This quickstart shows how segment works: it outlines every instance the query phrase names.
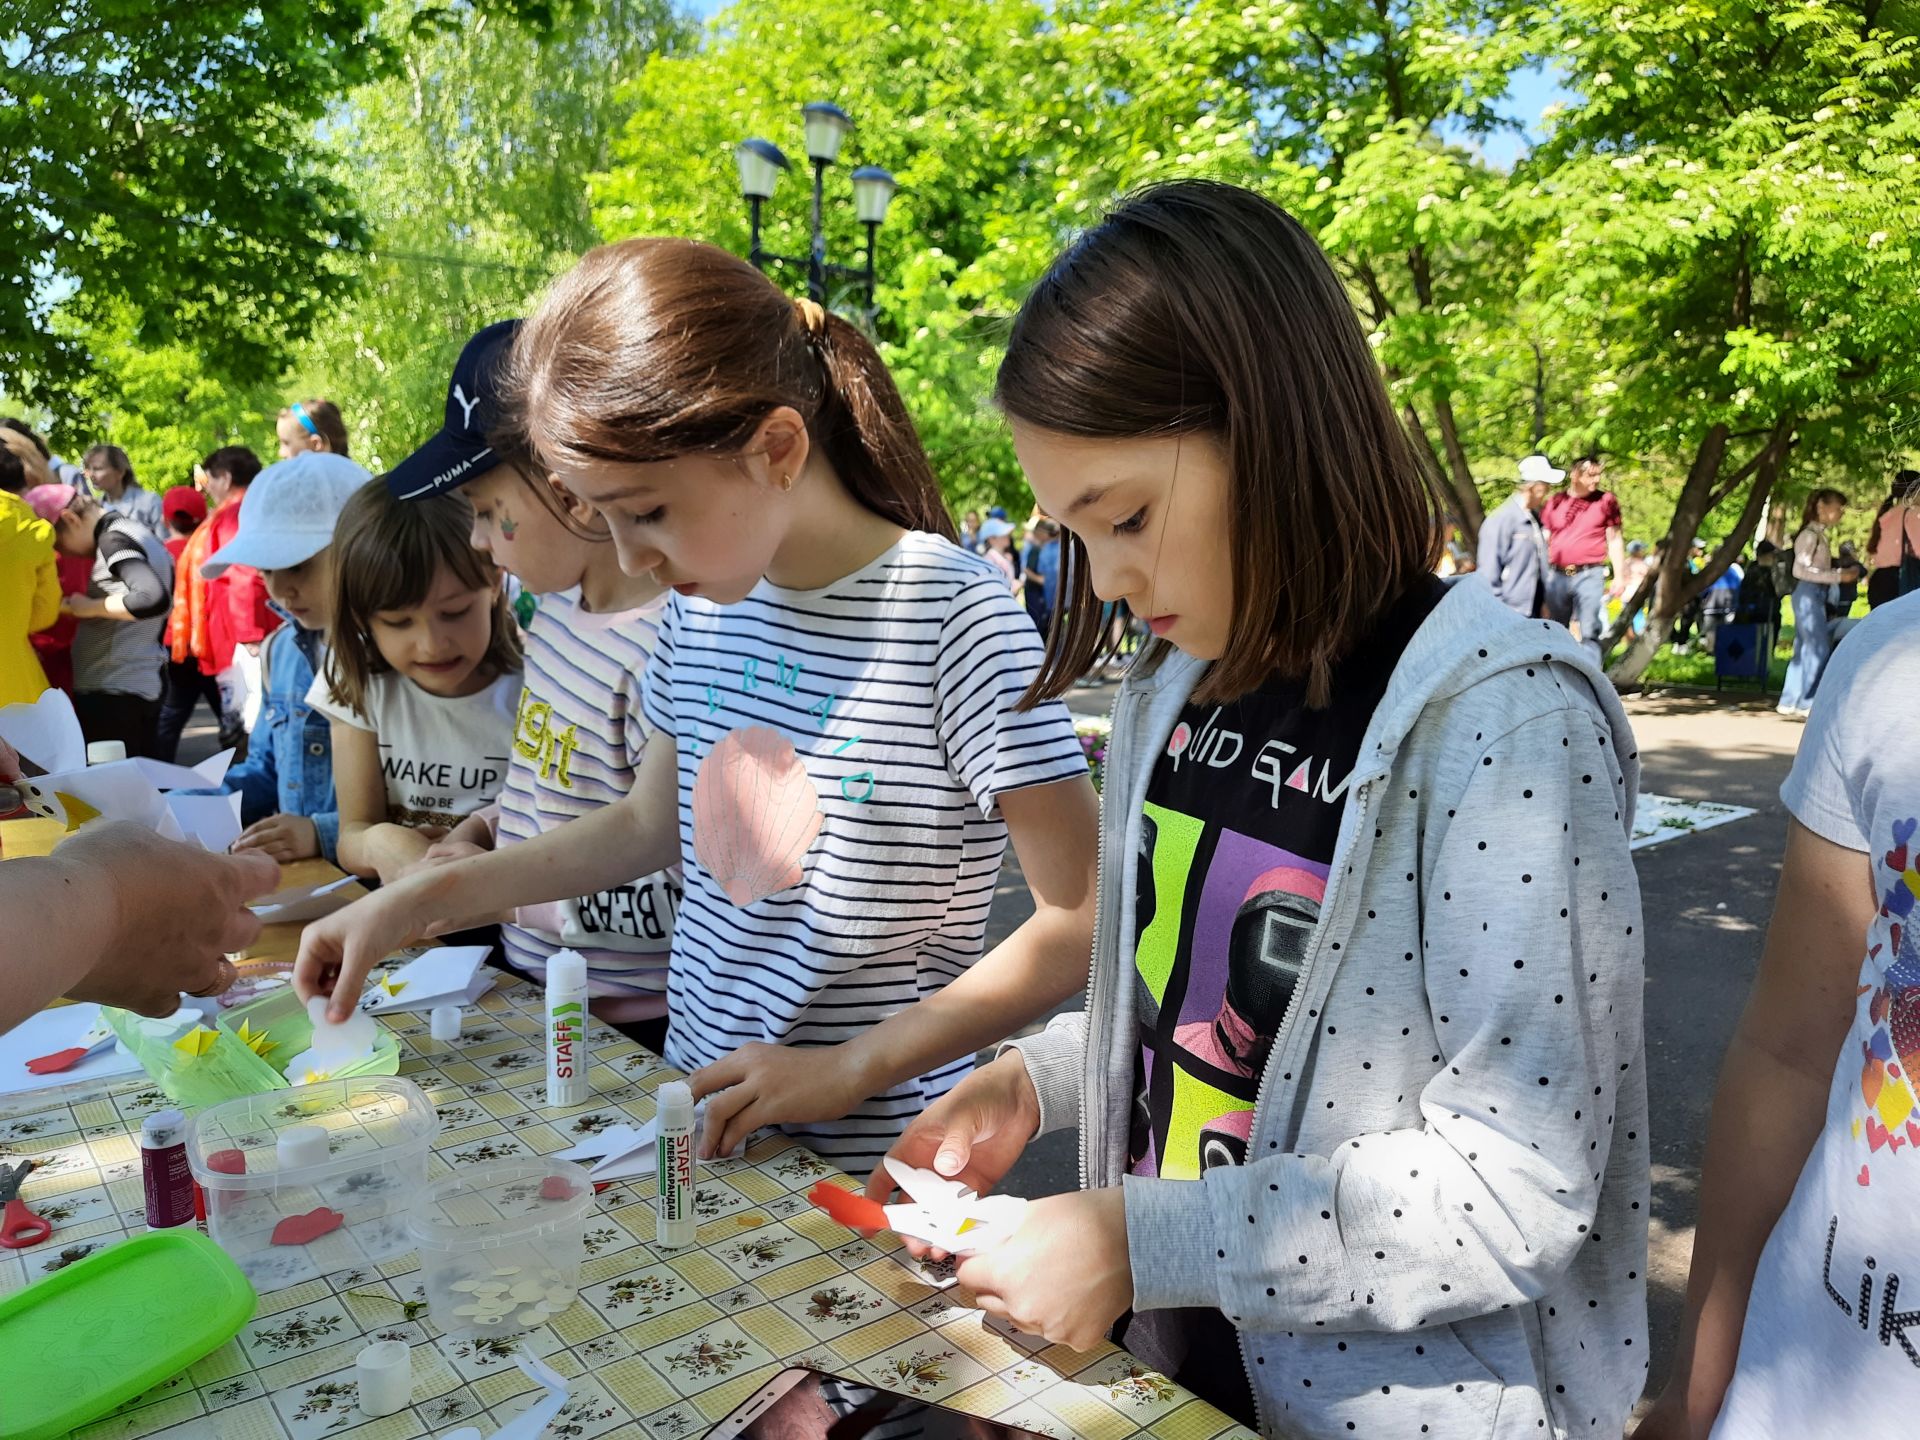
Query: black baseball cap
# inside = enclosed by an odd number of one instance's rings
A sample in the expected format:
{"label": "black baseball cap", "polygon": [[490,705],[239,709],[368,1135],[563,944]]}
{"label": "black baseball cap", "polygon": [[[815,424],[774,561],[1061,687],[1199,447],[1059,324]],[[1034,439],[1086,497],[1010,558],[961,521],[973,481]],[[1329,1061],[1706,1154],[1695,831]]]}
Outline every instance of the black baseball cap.
{"label": "black baseball cap", "polygon": [[500,463],[487,437],[496,419],[499,375],[521,321],[517,318],[492,323],[469,340],[458,357],[449,386],[443,428],[384,476],[391,495],[404,501],[450,492]]}

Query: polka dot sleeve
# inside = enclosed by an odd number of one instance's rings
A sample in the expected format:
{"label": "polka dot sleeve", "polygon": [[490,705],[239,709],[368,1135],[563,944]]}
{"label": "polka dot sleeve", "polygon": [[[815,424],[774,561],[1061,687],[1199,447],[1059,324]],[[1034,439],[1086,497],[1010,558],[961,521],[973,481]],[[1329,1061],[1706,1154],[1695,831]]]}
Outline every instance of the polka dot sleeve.
{"label": "polka dot sleeve", "polygon": [[[1212,1305],[1254,1329],[1408,1330],[1526,1303],[1539,1296],[1589,1243],[1613,1133],[1615,1088],[1640,1054],[1641,912],[1625,827],[1626,787],[1610,741],[1590,712],[1570,707],[1528,720],[1473,757],[1471,773],[1429,870],[1421,877],[1422,975],[1441,1052],[1420,1097],[1422,1126],[1355,1136],[1323,1155],[1281,1155],[1209,1171],[1202,1182],[1126,1179],[1136,1309]],[[1362,1053],[1353,1055],[1351,1077],[1322,1076],[1320,1084],[1367,1085]]]}

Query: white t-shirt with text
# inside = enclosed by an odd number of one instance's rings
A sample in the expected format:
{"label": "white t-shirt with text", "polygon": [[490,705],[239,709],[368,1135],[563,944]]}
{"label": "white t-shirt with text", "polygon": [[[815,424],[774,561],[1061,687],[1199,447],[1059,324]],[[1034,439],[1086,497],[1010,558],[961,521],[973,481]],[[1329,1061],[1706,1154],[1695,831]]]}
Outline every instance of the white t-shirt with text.
{"label": "white t-shirt with text", "polygon": [[1920,769],[1912,755],[1911,721],[1920,711],[1920,593],[1874,610],[1834,653],[1782,797],[1795,819],[1826,841],[1866,854],[1880,906],[1864,941],[1855,1014],[1831,1082],[1825,1124],[1762,1254],[1747,1312],[1736,1372],[1712,1435],[1714,1440],[1774,1440],[1778,1437],[1894,1436],[1907,1433],[1920,1391],[1920,1076],[1920,810]]}
{"label": "white t-shirt with text", "polygon": [[518,672],[505,673],[475,694],[452,699],[433,695],[391,670],[370,679],[364,715],[338,702],[323,673],[316,676],[306,701],[331,720],[377,734],[389,822],[416,828],[447,828],[496,799],[506,776],[522,679]]}

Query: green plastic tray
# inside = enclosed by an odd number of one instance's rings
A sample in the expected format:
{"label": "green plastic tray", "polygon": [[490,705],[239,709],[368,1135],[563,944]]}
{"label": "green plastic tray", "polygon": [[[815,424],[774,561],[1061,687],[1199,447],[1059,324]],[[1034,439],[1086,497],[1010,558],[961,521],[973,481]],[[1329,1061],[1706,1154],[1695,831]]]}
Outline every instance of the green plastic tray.
{"label": "green plastic tray", "polygon": [[135,1235],[0,1300],[0,1356],[5,1356],[4,1403],[0,1403],[0,1438],[31,1440],[64,1436],[174,1375],[231,1339],[254,1314],[257,1297],[248,1279],[220,1247],[191,1226]]}

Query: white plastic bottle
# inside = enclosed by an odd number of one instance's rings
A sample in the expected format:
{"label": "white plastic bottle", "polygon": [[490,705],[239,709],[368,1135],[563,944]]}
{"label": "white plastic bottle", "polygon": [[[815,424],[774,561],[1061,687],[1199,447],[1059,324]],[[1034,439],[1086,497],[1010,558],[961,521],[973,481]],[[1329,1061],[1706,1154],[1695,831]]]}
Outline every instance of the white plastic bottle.
{"label": "white plastic bottle", "polygon": [[696,1223],[693,1207],[695,1195],[694,1168],[695,1164],[694,1105],[689,1085],[684,1081],[668,1081],[660,1085],[656,1093],[657,1111],[656,1162],[656,1243],[663,1248],[680,1248],[694,1244]]}
{"label": "white plastic bottle", "polygon": [[586,960],[574,950],[560,950],[548,960],[545,993],[545,1016],[548,1068],[545,1104],[551,1109],[585,1104],[590,1096],[586,1044],[587,1000]]}

